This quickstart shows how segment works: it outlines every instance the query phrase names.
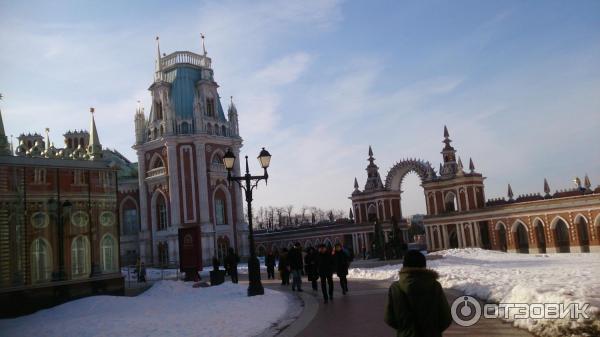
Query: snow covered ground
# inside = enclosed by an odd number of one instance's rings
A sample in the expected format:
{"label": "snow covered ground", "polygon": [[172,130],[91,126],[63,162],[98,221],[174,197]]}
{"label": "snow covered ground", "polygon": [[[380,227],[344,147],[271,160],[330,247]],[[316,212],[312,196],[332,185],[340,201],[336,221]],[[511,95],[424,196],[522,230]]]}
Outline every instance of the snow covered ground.
{"label": "snow covered ground", "polygon": [[[490,302],[507,303],[591,303],[589,311],[593,319],[589,321],[547,320],[512,320],[515,326],[527,329],[537,335],[544,336],[553,336],[588,333],[592,335],[600,335],[600,253],[544,254],[518,254],[476,249],[454,249],[433,253],[444,258],[428,261],[428,266],[440,274],[439,280],[443,287],[456,289]],[[361,278],[381,280],[397,280],[400,265],[391,265],[374,268],[354,268],[349,271],[349,278]]]}
{"label": "snow covered ground", "polygon": [[[178,268],[154,268],[150,267],[146,269],[146,281],[167,280],[175,280],[184,278],[184,273],[180,272]],[[131,266],[132,267],[125,267],[121,268],[121,272],[124,277],[126,281],[137,281],[137,274],[133,271],[135,271],[135,267]],[[204,267],[200,273],[201,277],[209,277],[209,273],[213,270],[212,266]],[[240,263],[238,266],[238,273],[248,273],[248,267],[247,263]],[[261,264],[261,270],[266,270],[265,264]],[[221,270],[225,270],[224,269],[221,265]]]}
{"label": "snow covered ground", "polygon": [[297,304],[290,296],[278,291],[265,289],[265,296],[246,297],[247,286],[234,284],[227,282],[217,287],[193,288],[191,282],[165,281],[158,281],[147,291],[136,297],[102,296],[94,296],[73,301],[23,317],[0,320],[0,336],[15,336],[166,336],[255,336],[283,318],[290,306]]}

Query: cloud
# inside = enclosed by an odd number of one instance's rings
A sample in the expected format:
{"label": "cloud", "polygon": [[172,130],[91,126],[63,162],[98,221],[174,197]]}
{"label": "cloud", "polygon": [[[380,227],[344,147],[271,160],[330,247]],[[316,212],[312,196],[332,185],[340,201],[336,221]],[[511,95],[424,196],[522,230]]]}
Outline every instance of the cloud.
{"label": "cloud", "polygon": [[296,81],[299,77],[306,69],[310,63],[311,57],[310,55],[304,52],[299,52],[284,57],[276,61],[262,69],[257,71],[255,78],[263,84],[272,86],[289,84]]}

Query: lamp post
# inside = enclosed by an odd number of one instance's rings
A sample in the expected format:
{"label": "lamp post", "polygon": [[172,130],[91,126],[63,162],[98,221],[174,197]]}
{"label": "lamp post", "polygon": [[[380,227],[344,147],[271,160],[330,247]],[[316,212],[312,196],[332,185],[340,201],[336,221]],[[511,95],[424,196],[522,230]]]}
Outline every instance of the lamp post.
{"label": "lamp post", "polygon": [[231,174],[236,158],[230,148],[223,157],[223,161],[228,173],[228,181],[236,181],[244,191],[247,204],[249,229],[250,257],[248,262],[249,274],[249,279],[248,296],[263,295],[264,289],[261,283],[260,268],[258,258],[256,257],[252,221],[252,208],[251,204],[253,199],[252,194],[252,190],[257,187],[258,182],[263,179],[267,182],[268,176],[267,169],[270,164],[271,154],[263,147],[258,157],[261,166],[264,170],[264,174],[260,176],[252,176],[249,171],[248,160],[248,156],[245,156],[246,173],[242,176],[232,176]]}

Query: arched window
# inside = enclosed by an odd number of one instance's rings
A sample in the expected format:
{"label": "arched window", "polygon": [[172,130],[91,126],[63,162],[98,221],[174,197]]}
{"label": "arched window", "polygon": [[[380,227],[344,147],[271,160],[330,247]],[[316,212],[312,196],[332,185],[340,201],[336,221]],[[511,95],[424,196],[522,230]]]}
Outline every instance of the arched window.
{"label": "arched window", "polygon": [[227,210],[227,202],[226,204],[227,197],[225,193],[222,188],[218,188],[214,194],[214,203],[215,225],[224,225],[228,223]]}
{"label": "arched window", "polygon": [[589,252],[589,241],[588,224],[586,218],[580,215],[576,218],[575,224],[576,223],[577,232],[581,249],[581,252]]}
{"label": "arched window", "polygon": [[212,134],[212,126],[211,124],[207,124],[207,132],[208,134]]}
{"label": "arched window", "polygon": [[506,228],[504,224],[500,222],[496,224],[496,232],[498,239],[499,249],[502,251],[506,252],[508,247],[507,248],[507,243]]}
{"label": "arched window", "polygon": [[514,235],[517,251],[517,252],[522,253],[529,253],[528,234],[527,230],[524,224],[520,222],[516,222],[518,223],[515,223],[516,227],[514,230],[515,235]]}
{"label": "arched window", "polygon": [[164,134],[164,127],[162,124],[160,127],[160,136],[163,136]]}
{"label": "arched window", "polygon": [[163,230],[167,228],[168,224],[166,202],[163,195],[159,193],[156,200],[156,214],[157,224],[158,230]]}
{"label": "arched window", "polygon": [[227,131],[225,126],[222,126],[221,129],[221,134],[222,136],[226,136],[227,135],[226,132]]}
{"label": "arched window", "polygon": [[164,163],[160,155],[155,155],[152,160],[150,167],[150,169],[154,169],[162,167],[164,167]]}
{"label": "arched window", "polygon": [[138,220],[137,208],[128,208],[123,210],[122,229],[123,235],[133,235],[137,233],[139,229]]}
{"label": "arched window", "polygon": [[367,213],[368,221],[371,222],[377,221],[377,210],[375,205],[374,204],[370,204],[372,205],[369,205]]}
{"label": "arched window", "polygon": [[180,132],[183,134],[188,134],[190,132],[189,129],[189,124],[187,122],[183,122],[181,123]]}
{"label": "arched window", "polygon": [[222,262],[224,259],[227,255],[230,244],[229,238],[226,236],[220,236],[217,240],[217,253],[218,257]]}
{"label": "arched window", "polygon": [[458,210],[457,198],[455,194],[452,192],[448,192],[445,197],[445,208],[446,212],[454,212]]}
{"label": "arched window", "polygon": [[555,245],[557,252],[562,253],[570,253],[570,243],[569,230],[567,225],[562,218],[558,218],[558,220],[554,223],[555,239]]}
{"label": "arched window", "polygon": [[162,103],[159,101],[157,101],[155,106],[156,108],[156,119],[158,120],[163,119],[163,114]]}
{"label": "arched window", "polygon": [[220,135],[220,130],[219,126],[215,124],[214,129],[215,135],[218,135],[216,136]]}
{"label": "arched window", "polygon": [[32,281],[37,282],[49,281],[51,277],[52,267],[52,260],[50,247],[46,240],[41,238],[37,238],[32,242],[31,249],[31,259],[32,267],[31,265]]}
{"label": "arched window", "polygon": [[113,272],[117,270],[117,264],[116,243],[111,235],[108,234],[104,236],[101,242],[102,264],[102,272]]}
{"label": "arched window", "polygon": [[90,266],[89,243],[87,237],[81,235],[74,238],[72,242],[71,249],[71,272],[73,277],[80,277],[88,275],[90,270]]}
{"label": "arched window", "polygon": [[215,103],[213,98],[207,98],[206,101],[206,114],[211,117],[214,117],[215,115]]}
{"label": "arched window", "polygon": [[545,232],[543,224],[541,220],[538,219],[534,221],[534,225],[536,237],[536,240],[538,245],[538,249],[539,253],[546,253],[546,243]]}

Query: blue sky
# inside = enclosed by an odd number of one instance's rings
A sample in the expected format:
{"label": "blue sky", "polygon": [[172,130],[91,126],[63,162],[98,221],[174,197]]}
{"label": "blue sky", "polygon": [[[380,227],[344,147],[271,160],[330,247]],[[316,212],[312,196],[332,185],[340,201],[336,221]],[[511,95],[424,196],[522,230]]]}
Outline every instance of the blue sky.
{"label": "blue sky", "polygon": [[[240,116],[240,131],[245,143],[243,150],[253,158],[264,145],[273,155],[269,186],[260,188],[255,198],[257,206],[293,204],[348,209],[354,176],[364,186],[367,149],[372,144],[383,179],[394,162],[406,157],[421,158],[439,166],[443,125],[448,125],[454,144],[465,164],[470,156],[486,178],[486,197],[505,196],[507,182],[512,184],[515,194],[541,192],[545,176],[553,189],[571,187],[573,177],[588,173],[595,187],[600,181],[600,2],[596,1],[285,1],[117,1],[32,2],[0,0],[0,90],[6,98],[0,105],[8,135],[51,129],[51,136],[58,144],[60,135],[68,129],[87,128],[89,117],[88,108],[94,105],[101,142],[135,160],[133,116],[138,98],[148,106],[155,57],[155,36],[159,34],[163,53],[178,50],[201,51],[200,32],[204,32],[224,105],[233,94]],[[424,210],[424,199],[416,176],[409,176],[403,186],[403,213],[410,214]]]}

